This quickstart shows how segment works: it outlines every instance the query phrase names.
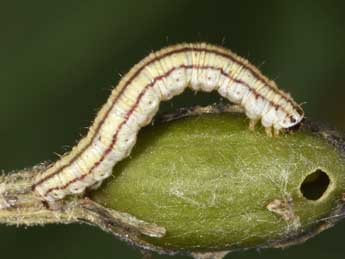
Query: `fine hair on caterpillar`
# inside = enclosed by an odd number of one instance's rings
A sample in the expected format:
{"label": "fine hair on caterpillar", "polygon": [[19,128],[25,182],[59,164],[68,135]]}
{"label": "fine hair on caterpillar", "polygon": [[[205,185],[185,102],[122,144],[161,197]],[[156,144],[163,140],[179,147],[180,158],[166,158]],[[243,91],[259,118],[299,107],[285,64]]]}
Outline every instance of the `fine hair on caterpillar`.
{"label": "fine hair on caterpillar", "polygon": [[118,162],[128,156],[136,142],[137,133],[141,128],[149,123],[158,110],[160,102],[180,94],[188,87],[196,91],[212,92],[216,90],[219,94],[233,103],[241,105],[250,121],[250,128],[254,129],[255,124],[259,119],[270,135],[273,128],[276,134],[282,129],[286,129],[297,125],[304,117],[303,110],[289,95],[278,88],[275,83],[266,77],[255,67],[246,60],[226,49],[205,43],[184,43],[162,49],[149,55],[137,64],[124,76],[113,90],[107,101],[98,113],[86,136],[67,154],[44,171],[36,176],[32,189],[44,200],[50,202],[64,198],[66,195],[82,193],[86,188],[99,186],[103,180],[111,175],[113,166]]}

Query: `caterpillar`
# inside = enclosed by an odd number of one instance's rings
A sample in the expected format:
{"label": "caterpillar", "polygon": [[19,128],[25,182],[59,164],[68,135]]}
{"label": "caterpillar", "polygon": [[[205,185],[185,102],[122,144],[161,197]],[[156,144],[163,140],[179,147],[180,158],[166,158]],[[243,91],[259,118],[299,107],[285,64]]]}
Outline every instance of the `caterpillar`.
{"label": "caterpillar", "polygon": [[246,115],[250,120],[250,128],[254,128],[256,122],[260,120],[268,133],[274,130],[277,134],[280,130],[291,127],[299,123],[305,117],[302,109],[289,95],[278,88],[275,83],[267,78],[254,66],[245,59],[224,48],[204,43],[184,43],[164,48],[150,54],[136,65],[124,76],[113,90],[107,101],[98,113],[86,136],[69,152],[42,172],[36,175],[32,188],[44,201],[51,202],[62,199],[67,195],[83,193],[86,188],[96,187],[112,174],[112,169],[115,164],[129,155],[136,142],[137,133],[141,128],[149,123],[158,110],[160,102],[167,100],[181,93],[188,87],[196,91],[210,92],[216,90],[222,96],[230,101],[243,107]]}

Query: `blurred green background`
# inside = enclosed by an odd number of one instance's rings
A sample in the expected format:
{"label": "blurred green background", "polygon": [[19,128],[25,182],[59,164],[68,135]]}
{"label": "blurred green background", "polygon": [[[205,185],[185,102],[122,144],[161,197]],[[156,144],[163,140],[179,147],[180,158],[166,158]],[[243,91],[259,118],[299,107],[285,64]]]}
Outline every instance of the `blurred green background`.
{"label": "blurred green background", "polygon": [[[31,166],[45,160],[56,160],[56,153],[61,154],[69,150],[86,130],[98,109],[105,101],[112,87],[127,70],[151,51],[167,45],[187,41],[204,41],[222,45],[247,58],[292,95],[299,102],[306,102],[303,106],[309,118],[326,122],[344,131],[345,127],[344,111],[345,107],[345,32],[345,1],[189,1],[185,0],[165,1],[88,1],[84,0],[36,1],[2,1],[0,3],[0,101],[1,135],[0,168],[6,172]],[[82,225],[52,226],[21,228],[0,226],[0,240],[1,258],[140,258],[140,251],[93,227]],[[302,245],[285,249],[254,251],[231,254],[230,258],[343,258],[345,251],[342,238],[345,232],[345,224],[343,223]],[[219,99],[216,95],[194,95],[189,93],[163,105],[163,110],[199,103],[209,103]],[[155,254],[154,258],[170,258]]]}

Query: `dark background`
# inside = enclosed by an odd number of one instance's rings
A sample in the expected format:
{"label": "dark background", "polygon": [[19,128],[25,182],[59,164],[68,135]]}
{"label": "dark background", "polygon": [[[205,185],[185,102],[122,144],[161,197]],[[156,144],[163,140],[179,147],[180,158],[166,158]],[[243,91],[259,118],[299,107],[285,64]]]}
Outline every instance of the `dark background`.
{"label": "dark background", "polygon": [[[164,46],[185,41],[204,41],[222,45],[247,58],[292,95],[299,102],[307,102],[302,106],[309,118],[324,121],[344,131],[345,127],[344,111],[345,107],[345,50],[345,2],[341,1],[169,1],[109,1],[62,0],[58,1],[0,1],[0,133],[1,137],[0,168],[6,171],[28,167],[43,161],[56,159],[55,153],[63,154],[85,133],[98,108],[104,103],[112,87],[127,70],[152,50],[156,50]],[[19,228],[0,226],[0,242],[1,258],[140,258],[139,251],[95,228],[84,225],[52,225],[44,227]],[[302,245],[284,249],[254,251],[232,254],[229,258],[338,258],[343,258],[345,253],[344,240],[345,227],[343,223]],[[177,106],[211,102],[218,99],[212,95],[194,95],[188,94],[164,105],[164,109],[173,109]],[[153,258],[169,258],[156,254]]]}

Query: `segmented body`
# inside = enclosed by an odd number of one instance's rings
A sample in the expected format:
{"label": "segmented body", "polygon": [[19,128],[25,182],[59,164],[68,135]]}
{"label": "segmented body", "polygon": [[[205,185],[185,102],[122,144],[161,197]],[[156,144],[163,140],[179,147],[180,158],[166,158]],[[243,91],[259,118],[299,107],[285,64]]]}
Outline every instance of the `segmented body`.
{"label": "segmented body", "polygon": [[37,175],[33,188],[44,200],[51,201],[62,199],[67,195],[81,193],[87,188],[98,184],[111,175],[113,166],[119,161],[128,156],[136,141],[138,130],[148,124],[156,113],[161,101],[168,100],[181,93],[188,87],[197,91],[203,91],[210,92],[214,90],[231,102],[242,105],[249,119],[253,121],[261,120],[262,125],[267,128],[273,127],[277,130],[293,126],[300,122],[304,115],[299,105],[295,103],[289,95],[280,90],[277,86],[246,60],[223,48],[203,43],[181,44],[165,48],[159,51],[152,53],[136,65],[125,75],[114,89],[106,103],[99,112],[87,135],[67,154],[43,172]]}

